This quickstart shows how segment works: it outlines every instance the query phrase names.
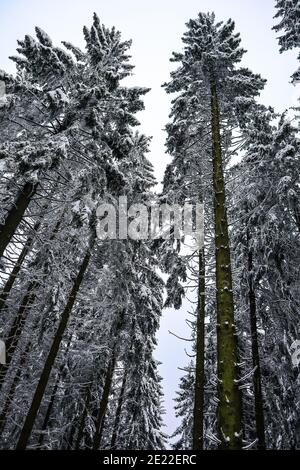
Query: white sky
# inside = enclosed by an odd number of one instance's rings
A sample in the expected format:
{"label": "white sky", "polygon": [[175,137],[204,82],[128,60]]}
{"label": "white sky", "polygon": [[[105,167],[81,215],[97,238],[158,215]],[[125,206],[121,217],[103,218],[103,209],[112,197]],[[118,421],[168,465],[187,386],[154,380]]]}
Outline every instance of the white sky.
{"label": "white sky", "polygon": [[[168,81],[171,68],[169,61],[172,51],[181,49],[181,38],[188,20],[195,17],[199,11],[215,11],[218,20],[226,20],[230,17],[236,21],[236,30],[241,33],[243,47],[248,50],[242,63],[269,80],[261,99],[264,104],[271,105],[280,112],[297,103],[299,91],[290,84],[290,76],[297,69],[296,51],[279,54],[275,33],[271,29],[273,22],[275,0],[97,0],[0,0],[0,68],[12,73],[15,65],[7,58],[15,53],[17,39],[22,39],[26,33],[34,36],[34,26],[38,25],[47,32],[56,44],[64,40],[83,47],[82,27],[91,25],[93,11],[97,12],[102,22],[107,26],[116,26],[122,33],[124,39],[133,39],[132,62],[136,67],[129,84],[137,86],[146,86],[152,89],[145,99],[146,110],[139,115],[142,131],[153,136],[150,158],[155,167],[155,171],[158,181],[162,180],[163,172],[169,158],[164,152],[165,135],[163,129],[167,121],[170,108],[170,99],[161,87],[162,82]],[[167,432],[172,432],[176,426],[172,402],[181,372],[176,367],[185,365],[189,361],[184,352],[185,344],[167,333],[170,328],[181,336],[189,335],[189,330],[185,323],[187,304],[180,312],[169,310],[164,313],[159,334],[159,345],[155,356],[162,362],[161,371],[164,381]]]}

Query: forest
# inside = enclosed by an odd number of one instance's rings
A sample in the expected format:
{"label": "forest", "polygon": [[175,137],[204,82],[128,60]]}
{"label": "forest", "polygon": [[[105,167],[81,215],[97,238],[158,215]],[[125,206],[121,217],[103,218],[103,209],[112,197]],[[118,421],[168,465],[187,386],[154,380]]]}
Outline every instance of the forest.
{"label": "forest", "polygon": [[[267,81],[258,72],[240,65],[247,52],[233,19],[220,19],[213,12],[201,13],[186,22],[180,50],[169,54],[173,67],[168,82],[160,84],[172,100],[165,128],[165,151],[170,158],[159,190],[149,149],[152,137],[140,132],[137,114],[143,111],[149,88],[126,85],[134,69],[130,55],[131,43],[114,27],[106,27],[95,13],[89,26],[83,26],[84,50],[67,41],[57,44],[37,25],[34,35],[18,39],[16,53],[11,57],[17,73],[0,72],[0,450],[217,450],[300,450],[300,105],[279,113],[259,100]],[[158,359],[154,356],[163,309],[179,310],[186,299],[191,299],[188,321],[192,354],[187,354],[185,367],[174,394],[174,413],[180,425],[169,435],[164,424],[164,393]],[[171,211],[167,236],[160,217],[156,236],[144,236],[151,228],[147,214],[142,221],[143,208],[166,207],[181,208],[198,204],[203,208],[203,240],[196,245],[178,223],[176,210]],[[300,0],[276,0],[273,28],[278,39],[278,54],[300,49]],[[110,206],[118,213],[116,227],[109,235],[110,224],[105,217]],[[127,200],[125,233],[118,210],[120,197]],[[300,59],[299,66],[290,79],[299,93]],[[106,237],[98,236],[100,223],[106,227]],[[191,224],[195,226],[195,210],[191,214]],[[174,370],[179,366],[174,357]]]}

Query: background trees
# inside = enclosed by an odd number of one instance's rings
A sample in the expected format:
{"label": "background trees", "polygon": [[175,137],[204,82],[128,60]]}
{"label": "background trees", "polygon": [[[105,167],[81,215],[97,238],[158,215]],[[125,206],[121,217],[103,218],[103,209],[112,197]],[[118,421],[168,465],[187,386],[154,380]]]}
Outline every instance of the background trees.
{"label": "background trees", "polygon": [[[296,48],[300,48],[300,4],[299,0],[276,0],[276,13],[275,18],[279,21],[273,28],[276,32],[280,32],[279,41],[280,51],[281,53],[290,49]],[[294,82],[298,82],[300,78],[300,68],[293,74],[292,78]],[[299,58],[300,61],[300,55]]]}

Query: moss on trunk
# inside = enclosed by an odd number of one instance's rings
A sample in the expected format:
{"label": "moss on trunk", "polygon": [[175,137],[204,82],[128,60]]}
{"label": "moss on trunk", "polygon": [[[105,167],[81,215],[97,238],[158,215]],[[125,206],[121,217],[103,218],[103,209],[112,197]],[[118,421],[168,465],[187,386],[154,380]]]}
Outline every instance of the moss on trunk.
{"label": "moss on trunk", "polygon": [[241,395],[237,382],[238,376],[237,361],[237,342],[234,319],[234,304],[232,286],[232,276],[227,214],[221,143],[219,109],[216,83],[211,83],[211,119],[213,146],[213,178],[214,200],[215,246],[216,270],[216,292],[217,314],[217,329],[218,387],[218,396],[219,400],[218,413],[218,429],[221,449],[240,449],[242,445],[242,414]]}

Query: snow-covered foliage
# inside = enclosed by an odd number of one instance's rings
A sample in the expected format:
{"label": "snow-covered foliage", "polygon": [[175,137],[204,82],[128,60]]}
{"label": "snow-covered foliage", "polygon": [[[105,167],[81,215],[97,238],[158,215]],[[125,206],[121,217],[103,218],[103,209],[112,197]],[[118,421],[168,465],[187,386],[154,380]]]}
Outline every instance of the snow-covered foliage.
{"label": "snow-covered foliage", "polygon": [[[200,14],[186,23],[182,52],[173,54],[171,61],[177,64],[164,88],[173,97],[165,147],[172,158],[166,169],[161,194],[156,194],[153,167],[148,157],[150,138],[137,131],[137,113],[144,109],[143,98],[149,88],[125,86],[123,80],[133,72],[129,51],[131,42],[122,40],[119,30],[105,27],[95,13],[91,28],[83,27],[85,50],[65,41],[57,48],[47,33],[37,27],[36,34],[18,41],[15,76],[0,70],[0,80],[6,95],[0,98],[0,335],[5,344],[5,358],[0,365],[0,449],[63,449],[164,450],[168,445],[163,423],[164,407],[159,362],[155,359],[156,337],[163,307],[180,309],[184,302],[190,302],[187,323],[191,329],[188,366],[184,367],[175,401],[175,415],[181,421],[168,442],[175,450],[226,449],[300,449],[300,373],[292,357],[292,345],[299,339],[300,323],[300,157],[299,132],[288,112],[280,115],[256,102],[266,81],[240,64],[245,53],[233,21],[217,22],[214,13]],[[179,205],[200,203],[204,205],[204,247],[189,245],[188,237],[150,240],[115,239],[99,240],[96,236],[96,210],[101,202],[117,205],[119,196],[126,196],[128,206],[134,203]],[[276,0],[280,51],[300,47],[300,0]],[[162,270],[167,279],[165,284],[160,275]],[[174,368],[181,366],[174,357]],[[299,71],[292,76],[297,82]]]}
{"label": "snow-covered foliage", "polygon": [[120,81],[130,74],[133,67],[129,62],[130,41],[122,41],[120,33],[101,24],[95,14],[92,27],[84,29],[86,48],[84,52],[67,42],[63,43],[66,49],[55,47],[48,35],[36,27],[36,39],[29,36],[18,42],[18,55],[12,58],[17,64],[16,78],[0,72],[7,91],[6,103],[1,108],[1,189],[4,203],[1,208],[1,235],[3,254],[3,266],[1,302],[1,334],[7,343],[7,364],[1,367],[1,411],[0,420],[2,448],[103,448],[111,438],[111,430],[105,423],[116,419],[120,372],[128,377],[120,419],[113,429],[118,437],[126,422],[127,438],[117,442],[118,448],[133,448],[158,449],[164,446],[165,437],[162,431],[162,390],[153,353],[162,305],[163,282],[156,273],[157,256],[146,241],[112,240],[99,243],[95,237],[95,212],[99,202],[112,201],[125,194],[132,201],[150,203],[153,197],[151,188],[155,183],[152,166],[147,157],[149,139],[133,129],[139,124],[134,114],[143,109],[142,97],[149,89],[123,86]]}
{"label": "snow-covered foliage", "polygon": [[[300,0],[276,0],[276,13],[275,18],[280,21],[272,28],[277,32],[281,34],[278,39],[279,40],[280,52],[283,52],[293,48],[300,49]],[[292,77],[294,82],[299,83],[300,79],[300,66],[299,69],[294,73]],[[300,60],[300,54],[299,56],[299,62]]]}

